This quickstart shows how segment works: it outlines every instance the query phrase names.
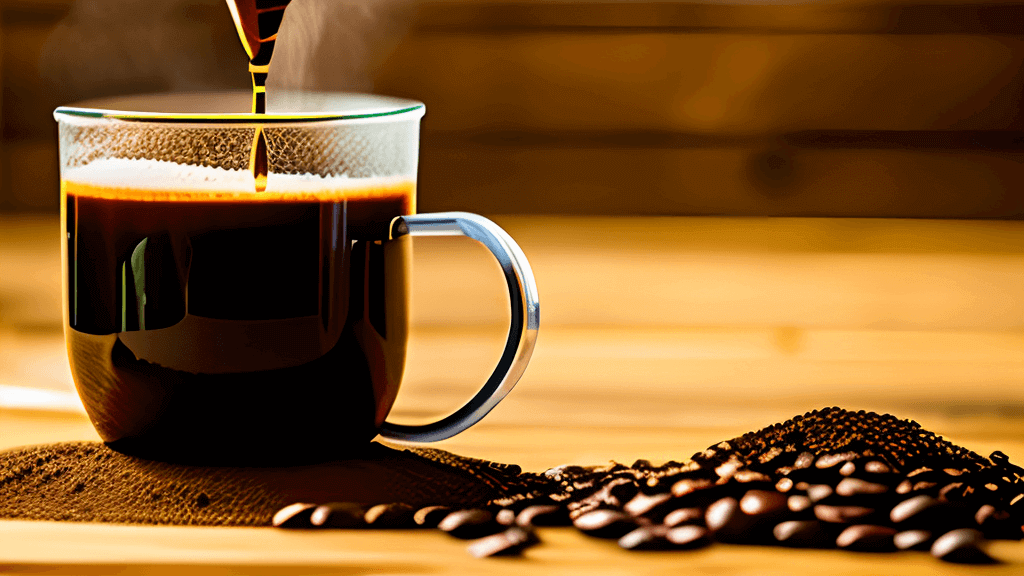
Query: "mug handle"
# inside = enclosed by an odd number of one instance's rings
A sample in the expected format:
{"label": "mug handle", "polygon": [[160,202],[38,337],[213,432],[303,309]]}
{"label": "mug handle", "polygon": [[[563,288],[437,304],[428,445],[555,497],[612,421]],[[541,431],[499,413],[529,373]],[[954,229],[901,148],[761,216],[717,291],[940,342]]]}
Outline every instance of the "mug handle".
{"label": "mug handle", "polygon": [[392,239],[405,235],[416,236],[466,236],[480,242],[494,255],[501,267],[508,287],[511,307],[511,320],[506,344],[496,367],[482,388],[464,405],[453,413],[433,423],[421,425],[407,425],[384,422],[378,433],[385,438],[395,440],[425,442],[437,441],[449,438],[463,431],[479,421],[509,393],[523,374],[534,350],[539,324],[539,304],[535,280],[526,256],[512,238],[490,219],[463,211],[399,216],[392,221],[390,235]]}

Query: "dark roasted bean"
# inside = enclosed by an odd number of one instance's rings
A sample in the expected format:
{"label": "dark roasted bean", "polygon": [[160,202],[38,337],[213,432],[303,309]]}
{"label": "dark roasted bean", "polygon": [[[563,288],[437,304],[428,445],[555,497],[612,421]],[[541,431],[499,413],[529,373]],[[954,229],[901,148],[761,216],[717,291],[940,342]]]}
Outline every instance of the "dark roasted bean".
{"label": "dark roasted bean", "polygon": [[632,464],[631,468],[635,469],[646,470],[653,468],[652,464],[649,460],[645,459],[638,459]]}
{"label": "dark roasted bean", "polygon": [[888,492],[889,488],[887,485],[870,482],[855,478],[847,477],[840,481],[835,489],[835,493],[840,496],[848,497],[855,496],[881,494]]}
{"label": "dark roasted bean", "polygon": [[941,500],[957,499],[963,496],[965,488],[963,482],[954,482],[944,485],[939,491],[938,498]]}
{"label": "dark roasted bean", "polygon": [[792,520],[777,524],[773,529],[773,534],[777,542],[785,546],[800,547],[831,547],[835,545],[834,531],[828,526],[816,520]]}
{"label": "dark roasted bean", "polygon": [[922,514],[927,510],[936,506],[937,500],[927,495],[918,495],[907,499],[894,506],[890,512],[890,520],[896,524],[902,524],[909,521],[919,525],[931,519],[929,516],[926,520]]}
{"label": "dark roasted bean", "polygon": [[856,465],[852,462],[845,462],[841,467],[839,471],[840,474],[847,477],[853,474],[856,470]]}
{"label": "dark roasted bean", "polygon": [[815,467],[819,469],[828,469],[856,458],[857,454],[853,452],[846,452],[842,453],[826,454],[819,457],[815,462]]}
{"label": "dark roasted bean", "polygon": [[792,512],[803,512],[808,510],[813,506],[813,501],[808,496],[802,495],[790,495],[787,500],[787,507]]}
{"label": "dark roasted bean", "polygon": [[895,490],[896,493],[902,495],[908,494],[912,491],[914,484],[911,480],[905,479],[899,483]]}
{"label": "dark roasted bean", "polygon": [[301,503],[295,503],[282,508],[275,513],[272,520],[272,526],[282,528],[308,528],[313,527],[309,520],[313,512],[317,507],[317,504]]}
{"label": "dark roasted bean", "polygon": [[478,558],[501,556],[518,555],[525,549],[539,542],[533,531],[519,526],[514,526],[500,532],[479,539],[468,545],[468,550],[471,555]]}
{"label": "dark roasted bean", "polygon": [[740,509],[746,514],[752,516],[762,516],[778,514],[786,509],[787,501],[787,496],[776,491],[760,490],[749,490],[741,499],[739,503]]}
{"label": "dark roasted bean", "polygon": [[408,504],[402,503],[388,503],[374,506],[367,510],[364,516],[366,523],[370,526],[376,528],[408,528],[416,525],[413,519],[414,513],[414,508]]}
{"label": "dark roasted bean", "polygon": [[682,508],[674,510],[665,516],[662,523],[669,526],[676,526],[681,524],[704,523],[704,511],[702,508],[692,507],[690,508]]}
{"label": "dark roasted bean", "polygon": [[691,525],[675,526],[666,532],[666,539],[672,544],[675,549],[695,549],[709,545],[711,542],[710,534],[708,530],[700,526]]}
{"label": "dark roasted bean", "polygon": [[609,487],[609,494],[622,503],[629,502],[640,492],[640,488],[634,478],[624,478]]}
{"label": "dark roasted bean", "polygon": [[453,510],[449,507],[445,506],[427,506],[416,511],[413,517],[415,523],[420,526],[431,528],[436,527],[440,521],[444,519]]}
{"label": "dark roasted bean", "polygon": [[507,508],[503,508],[495,514],[495,520],[500,524],[508,526],[514,524],[517,516],[515,512],[511,509]]}
{"label": "dark roasted bean", "polygon": [[987,538],[1020,540],[1023,536],[1021,523],[1013,521],[1013,517],[1008,511],[999,509],[990,504],[985,504],[978,509],[974,516],[975,522]]}
{"label": "dark roasted bean", "polygon": [[566,526],[571,524],[567,510],[563,506],[538,504],[524,508],[516,518],[516,523],[521,526]]}
{"label": "dark roasted bean", "polygon": [[893,551],[895,547],[893,541],[896,530],[887,526],[867,525],[862,524],[849,526],[839,534],[836,540],[836,545],[841,548],[853,551],[872,552],[882,552]]}
{"label": "dark roasted bean", "polygon": [[860,506],[825,505],[819,504],[814,506],[814,513],[817,518],[825,522],[836,523],[842,523],[863,522],[876,513],[874,509]]}
{"label": "dark roasted bean", "polygon": [[979,531],[969,528],[963,528],[950,531],[937,538],[931,547],[930,551],[933,556],[945,561],[958,563],[981,564],[995,563],[993,559],[980,547],[985,540]]}
{"label": "dark roasted bean", "polygon": [[577,518],[573,521],[574,526],[587,535],[599,538],[613,538],[618,539],[638,526],[637,520],[626,514],[618,511],[601,509],[589,512]]}
{"label": "dark roasted bean", "polygon": [[670,528],[663,525],[649,525],[647,526],[641,526],[631,531],[619,538],[618,543],[620,547],[631,550],[664,550],[672,547],[666,537],[666,535]]}
{"label": "dark roasted bean", "polygon": [[864,471],[871,474],[888,474],[892,471],[889,466],[883,462],[874,460],[865,463],[863,467]]}
{"label": "dark roasted bean", "polygon": [[924,530],[908,530],[896,533],[893,537],[893,542],[897,549],[902,550],[929,550],[932,543],[932,535],[930,531]]}
{"label": "dark roasted bean", "polygon": [[365,508],[357,503],[340,502],[342,503],[330,503],[318,506],[311,512],[310,521],[311,525],[327,528],[356,528],[365,526]]}
{"label": "dark roasted bean", "polygon": [[776,490],[781,493],[785,493],[790,491],[794,487],[794,483],[792,479],[788,478],[783,478],[778,480],[775,486]]}
{"label": "dark roasted bean", "polygon": [[813,502],[819,502],[827,498],[832,495],[834,490],[831,486],[824,484],[815,484],[810,486],[806,489],[807,495]]}
{"label": "dark roasted bean", "polygon": [[672,507],[667,506],[673,498],[671,494],[665,493],[653,495],[638,494],[624,506],[624,511],[633,516],[658,516],[668,512]]}
{"label": "dark roasted bean", "polygon": [[765,474],[751,470],[738,470],[730,477],[733,481],[743,484],[762,483],[771,484],[771,478]]}
{"label": "dark roasted bean", "polygon": [[807,452],[801,452],[796,458],[792,467],[795,469],[805,469],[811,467],[814,463],[815,457],[813,453]]}
{"label": "dark roasted bean", "polygon": [[492,513],[481,509],[469,509],[452,512],[440,521],[437,527],[452,536],[461,539],[472,539],[479,538],[499,532],[505,528],[496,521]]}
{"label": "dark roasted bean", "polygon": [[762,535],[753,533],[755,521],[740,510],[738,501],[730,496],[719,500],[709,506],[705,513],[705,523],[708,529],[712,531],[716,540],[727,542],[754,541]]}

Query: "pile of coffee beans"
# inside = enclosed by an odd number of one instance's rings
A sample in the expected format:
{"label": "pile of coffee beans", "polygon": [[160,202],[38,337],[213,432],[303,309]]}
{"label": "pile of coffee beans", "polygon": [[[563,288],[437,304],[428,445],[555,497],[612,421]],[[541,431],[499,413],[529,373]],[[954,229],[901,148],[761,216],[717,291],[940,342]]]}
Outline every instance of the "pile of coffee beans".
{"label": "pile of coffee beans", "polygon": [[402,528],[435,527],[456,538],[473,540],[468,551],[476,557],[517,554],[538,542],[535,526],[570,526],[591,537],[614,540],[628,550],[676,550],[700,548],[715,542],[838,549],[865,552],[923,550],[946,562],[994,563],[983,547],[987,538],[1019,540],[1024,536],[1024,470],[1010,463],[1004,454],[995,451],[989,459],[954,445],[908,421],[886,415],[827,408],[710,447],[685,463],[669,462],[656,466],[642,459],[629,466],[615,463],[602,467],[560,466],[529,479],[530,491],[517,491],[470,508],[453,509],[442,504],[417,509],[399,502],[368,507],[350,503],[294,504],[280,510],[272,521],[278,527]]}

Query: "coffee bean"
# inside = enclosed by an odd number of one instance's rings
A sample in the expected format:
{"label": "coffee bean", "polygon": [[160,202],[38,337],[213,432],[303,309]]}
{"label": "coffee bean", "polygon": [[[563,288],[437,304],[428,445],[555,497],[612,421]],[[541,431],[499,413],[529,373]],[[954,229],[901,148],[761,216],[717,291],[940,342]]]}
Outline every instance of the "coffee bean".
{"label": "coffee bean", "polygon": [[794,487],[794,483],[792,479],[788,478],[782,478],[776,483],[775,487],[778,492],[783,493],[789,492]]}
{"label": "coffee bean", "polygon": [[961,499],[965,494],[965,485],[961,482],[955,482],[944,485],[939,491],[938,498],[942,500]]}
{"label": "coffee bean", "polygon": [[672,495],[667,493],[652,495],[638,494],[624,506],[624,511],[633,516],[658,516],[658,519],[673,508],[668,506],[669,501],[673,499]]}
{"label": "coffee bean", "polygon": [[704,519],[704,511],[702,508],[693,507],[689,508],[682,508],[674,510],[665,516],[663,520],[663,524],[671,527],[686,523],[688,524],[695,523],[703,523]]}
{"label": "coffee bean", "polygon": [[937,538],[931,547],[930,553],[935,557],[947,562],[977,564],[987,564],[996,562],[980,548],[985,539],[979,531],[969,528],[962,528],[950,531]]}
{"label": "coffee bean", "polygon": [[816,520],[792,520],[777,524],[773,529],[773,535],[776,541],[784,546],[801,547],[811,547],[822,548],[831,547],[835,544],[834,531],[828,526]]}
{"label": "coffee bean", "polygon": [[935,475],[935,470],[931,468],[925,467],[920,467],[916,469],[906,473],[906,477],[909,479],[924,475]]}
{"label": "coffee bean", "polygon": [[295,503],[282,508],[275,513],[272,519],[272,526],[282,528],[311,528],[310,518],[317,505],[308,503]]}
{"label": "coffee bean", "polygon": [[886,526],[868,525],[854,525],[848,527],[840,533],[836,540],[836,545],[841,548],[853,551],[872,552],[886,552],[895,550],[893,538],[896,533],[895,529]]}
{"label": "coffee bean", "polygon": [[710,505],[705,512],[705,523],[708,529],[712,531],[716,540],[727,542],[757,541],[762,535],[755,530],[755,520],[745,514],[740,510],[739,503],[735,498],[725,497]]}
{"label": "coffee bean", "polygon": [[871,474],[888,474],[891,472],[891,468],[883,462],[875,460],[872,460],[865,463],[863,467],[864,471]]}
{"label": "coffee bean", "polygon": [[364,518],[367,524],[374,528],[407,528],[415,525],[413,518],[414,514],[414,510],[412,506],[404,503],[390,503],[377,505],[372,507],[365,513]]}
{"label": "coffee bean", "polygon": [[495,514],[495,520],[500,524],[508,526],[514,524],[517,516],[515,512],[511,509],[507,508],[503,508]]}
{"label": "coffee bean", "polygon": [[815,457],[812,453],[808,452],[801,452],[796,458],[792,467],[795,469],[805,469],[810,467],[814,464]]}
{"label": "coffee bean", "polygon": [[740,509],[749,516],[762,516],[778,514],[786,509],[787,499],[785,495],[775,491],[761,490],[749,490],[741,499],[739,503]]}
{"label": "coffee bean", "polygon": [[664,550],[672,547],[666,536],[670,528],[663,525],[650,525],[639,527],[622,536],[618,541],[620,547],[631,550]]}
{"label": "coffee bean", "polygon": [[675,526],[666,532],[666,540],[672,544],[674,549],[684,550],[685,549],[694,549],[708,546],[711,542],[710,534],[707,529],[699,526],[691,525]]}
{"label": "coffee bean", "polygon": [[413,517],[414,523],[422,527],[433,528],[450,513],[452,512],[452,508],[445,506],[427,506],[416,511]]}
{"label": "coffee bean", "polygon": [[616,479],[613,484],[609,486],[609,494],[615,498],[619,502],[623,503],[628,502],[634,498],[640,492],[640,488],[635,479],[631,478]]}
{"label": "coffee bean", "polygon": [[365,526],[365,510],[363,506],[353,503],[341,502],[321,505],[315,508],[311,514],[310,521],[311,525],[327,528],[357,528]]}
{"label": "coffee bean", "polygon": [[819,457],[815,462],[815,467],[819,469],[826,469],[831,468],[854,459],[858,456],[853,452],[845,452],[841,453],[826,454]]}
{"label": "coffee bean", "polygon": [[882,494],[888,492],[889,488],[887,485],[870,482],[855,478],[848,477],[842,479],[836,487],[834,492],[838,495],[848,497],[866,495]]}
{"label": "coffee bean", "polygon": [[893,536],[893,541],[896,548],[900,550],[929,550],[932,543],[932,532],[925,530],[907,530],[899,532]]}
{"label": "coffee bean", "polygon": [[574,526],[585,534],[599,538],[613,538],[618,539],[638,526],[638,521],[627,514],[613,510],[602,509],[592,511],[580,516],[573,521]]}
{"label": "coffee bean", "polygon": [[896,493],[902,495],[908,494],[912,491],[914,484],[911,480],[905,479],[899,483],[895,490]]}
{"label": "coffee bean", "polygon": [[530,546],[537,544],[539,540],[533,531],[519,526],[515,526],[502,531],[479,539],[470,544],[467,549],[470,554],[477,558],[517,555]]}
{"label": "coffee bean", "polygon": [[856,470],[856,465],[852,462],[847,462],[843,464],[839,471],[840,474],[847,477],[853,474]]}
{"label": "coffee bean", "polygon": [[930,517],[926,518],[921,514],[937,505],[937,500],[927,495],[918,495],[907,499],[894,506],[890,512],[890,520],[896,524],[901,524],[910,522],[920,526],[932,519]]}
{"label": "coffee bean", "polygon": [[803,512],[810,509],[814,503],[808,496],[802,495],[790,495],[787,500],[787,507],[792,512]]}
{"label": "coffee bean", "polygon": [[653,468],[652,464],[649,460],[645,459],[638,459],[632,464],[631,468],[635,469],[646,470]]}
{"label": "coffee bean", "polygon": [[461,539],[472,539],[484,537],[498,532],[504,529],[494,518],[493,514],[485,510],[479,509],[467,509],[453,512],[440,521],[437,527],[452,536]]}
{"label": "coffee bean", "polygon": [[566,526],[571,524],[567,509],[562,506],[551,504],[539,504],[524,508],[516,518],[516,523],[521,526]]}
{"label": "coffee bean", "polygon": [[831,486],[824,484],[815,484],[810,486],[806,489],[807,495],[813,502],[819,502],[827,498],[832,495],[834,490]]}
{"label": "coffee bean", "polygon": [[910,490],[911,493],[920,492],[931,492],[933,488],[937,487],[937,482],[925,481],[920,481],[913,484]]}
{"label": "coffee bean", "polygon": [[978,509],[974,516],[975,522],[987,538],[1020,540],[1023,536],[1021,522],[1015,521],[1008,511],[999,509],[990,504],[985,504]]}
{"label": "coffee bean", "polygon": [[732,475],[731,479],[735,482],[743,484],[761,483],[770,484],[771,482],[771,478],[765,474],[751,470],[738,470]]}
{"label": "coffee bean", "polygon": [[840,523],[863,522],[877,513],[874,509],[860,506],[852,506],[826,505],[818,504],[814,506],[814,513],[817,518],[825,522],[836,523]]}

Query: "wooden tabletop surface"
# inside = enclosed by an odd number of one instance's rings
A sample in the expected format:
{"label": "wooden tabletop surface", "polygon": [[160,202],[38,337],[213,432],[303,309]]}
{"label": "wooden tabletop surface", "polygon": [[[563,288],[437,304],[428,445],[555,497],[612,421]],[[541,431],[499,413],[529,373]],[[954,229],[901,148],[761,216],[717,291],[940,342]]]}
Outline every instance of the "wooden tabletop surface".
{"label": "wooden tabletop surface", "polygon": [[[876,220],[503,217],[495,219],[520,241],[536,272],[542,303],[542,328],[533,362],[515,391],[479,425],[437,446],[460,454],[517,463],[534,472],[564,463],[683,459],[712,444],[816,408],[833,405],[894,413],[984,455],[1000,449],[1019,465],[1024,458],[1024,223]],[[1019,574],[1024,572],[1024,542],[994,542],[989,552],[1006,561],[994,567],[949,566],[920,553],[868,554],[719,545],[697,552],[630,553],[567,529],[542,529],[542,543],[518,559],[473,560],[463,543],[434,532],[337,531],[310,533],[264,529],[151,527],[0,520],[0,572],[62,574],[175,574],[187,569],[196,574],[387,574],[466,573],[634,574],[638,573],[795,574],[825,571],[846,574]],[[98,439],[74,397],[61,331],[58,221],[53,217],[0,216],[0,448],[64,440]],[[445,413],[472,393],[499,354],[506,303],[497,273],[482,251],[472,245],[429,239],[416,244],[412,329],[407,377],[392,417],[410,423]]]}

